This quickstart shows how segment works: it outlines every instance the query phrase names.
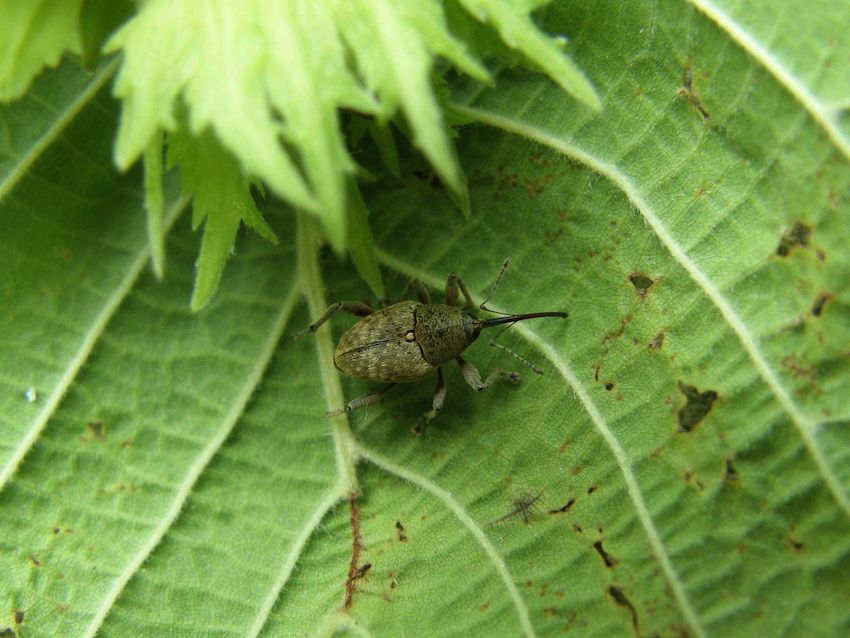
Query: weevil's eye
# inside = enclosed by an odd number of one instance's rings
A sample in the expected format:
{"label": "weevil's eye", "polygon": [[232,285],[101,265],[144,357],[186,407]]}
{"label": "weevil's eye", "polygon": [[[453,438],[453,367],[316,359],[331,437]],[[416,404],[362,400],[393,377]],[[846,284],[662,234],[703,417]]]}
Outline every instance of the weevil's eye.
{"label": "weevil's eye", "polygon": [[463,318],[463,325],[464,331],[467,341],[471,343],[477,339],[484,327],[481,321],[475,316],[467,313]]}

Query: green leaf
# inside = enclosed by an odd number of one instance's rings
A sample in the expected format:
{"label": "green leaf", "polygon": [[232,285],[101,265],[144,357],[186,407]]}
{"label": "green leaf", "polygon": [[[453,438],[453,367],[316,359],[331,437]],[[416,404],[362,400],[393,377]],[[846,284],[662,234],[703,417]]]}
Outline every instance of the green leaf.
{"label": "green leaf", "polygon": [[348,187],[347,199],[350,207],[349,216],[350,221],[348,243],[350,250],[352,262],[377,299],[382,299],[386,297],[380,271],[375,257],[373,237],[368,221],[369,211],[355,182],[351,180]]}
{"label": "green leaf", "polygon": [[163,139],[161,134],[154,137],[144,154],[145,196],[145,206],[148,223],[148,234],[154,271],[160,280],[164,275],[165,268],[164,239],[164,234],[162,226],[164,211],[163,176]]}
{"label": "green leaf", "polygon": [[192,310],[198,310],[208,302],[216,289],[225,265],[231,253],[239,226],[243,222],[269,241],[277,243],[277,239],[253,201],[248,181],[242,174],[240,168],[233,158],[220,144],[213,134],[207,131],[196,137],[180,132],[169,134],[168,143],[169,165],[179,165],[183,192],[193,200],[193,217],[192,226],[196,229],[204,222],[204,237],[197,263],[197,278],[191,301]]}
{"label": "green leaf", "polygon": [[13,100],[23,95],[33,80],[45,67],[56,66],[65,52],[79,52],[80,47],[79,24],[80,11],[83,0],[5,0],[0,7],[0,101]]}
{"label": "green leaf", "polygon": [[[419,157],[400,145],[401,176],[362,187],[387,295],[397,295],[412,276],[421,279],[439,302],[448,272],[458,272],[478,302],[488,294],[505,256],[513,259],[490,305],[505,312],[567,310],[570,317],[518,323],[498,341],[543,370],[538,376],[481,337],[464,355],[485,374],[497,367],[523,372],[518,387],[499,380],[480,394],[470,390],[453,361],[444,366],[448,394],[444,408],[421,437],[409,431],[432,401],[434,379],[398,386],[368,409],[328,418],[324,413],[381,386],[342,377],[332,363],[336,339],[357,320],[338,313],[313,336],[290,340],[336,300],[372,300],[363,278],[322,244],[321,222],[305,212],[294,218],[271,199],[261,211],[280,244],[244,232],[213,300],[198,314],[187,308],[198,244],[174,181],[167,174],[163,194],[168,277],[159,282],[151,271],[141,174],[115,175],[109,158],[120,107],[101,88],[104,80],[61,67],[35,82],[36,93],[1,109],[0,208],[0,432],[0,629],[28,636],[198,635],[429,635],[735,636],[841,636],[850,633],[850,417],[847,337],[850,332],[850,154],[845,149],[848,131],[837,110],[849,98],[844,61],[850,53],[836,3],[817,11],[800,2],[781,15],[723,5],[555,3],[538,15],[546,33],[573,33],[569,54],[593,79],[605,107],[600,117],[573,107],[554,83],[521,67],[500,72],[492,91],[447,75],[453,106],[466,122],[456,145],[468,178],[472,217],[465,221]],[[357,162],[379,165],[379,151],[364,145]]]}
{"label": "green leaf", "polygon": [[503,41],[508,47],[519,50],[532,61],[541,67],[564,91],[568,92],[594,110],[599,111],[602,105],[593,87],[579,68],[554,41],[543,35],[531,21],[527,14],[529,8],[502,0],[459,0],[466,10],[483,22],[491,22],[498,30]]}
{"label": "green leaf", "polygon": [[135,4],[132,0],[83,0],[80,16],[81,63],[85,68],[90,69],[96,65],[101,56],[101,50],[109,35],[124,21],[132,15]]}

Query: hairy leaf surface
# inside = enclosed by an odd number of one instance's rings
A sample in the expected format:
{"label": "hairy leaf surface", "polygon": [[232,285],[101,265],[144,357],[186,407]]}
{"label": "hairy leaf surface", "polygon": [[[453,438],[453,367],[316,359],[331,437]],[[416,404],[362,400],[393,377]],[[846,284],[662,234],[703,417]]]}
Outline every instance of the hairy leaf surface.
{"label": "hairy leaf surface", "polygon": [[[162,283],[150,271],[140,175],[115,176],[108,161],[119,109],[103,87],[63,66],[38,85],[44,110],[0,110],[0,130],[15,132],[15,151],[0,156],[0,272],[0,429],[0,624],[22,636],[93,635],[279,636],[312,634],[411,635],[754,636],[830,636],[850,633],[850,405],[847,401],[850,318],[850,163],[841,111],[849,87],[830,62],[844,43],[817,48],[781,36],[767,14],[740,14],[736,4],[559,3],[540,14],[547,33],[577,32],[566,48],[593,81],[605,109],[598,118],[568,102],[557,84],[517,67],[496,73],[492,90],[454,80],[448,88],[455,115],[469,122],[456,142],[470,191],[471,219],[457,215],[447,191],[412,150],[399,145],[400,174],[362,187],[388,297],[419,277],[439,301],[447,273],[457,271],[478,301],[487,295],[506,255],[513,261],[490,305],[506,312],[567,310],[570,318],[522,322],[498,340],[544,370],[539,376],[480,337],[465,357],[486,373],[497,365],[523,373],[522,384],[498,383],[478,394],[465,385],[456,365],[446,365],[447,405],[421,437],[409,431],[431,403],[433,379],[396,388],[381,403],[349,416],[324,416],[374,386],[341,377],[331,362],[335,341],[356,319],[338,314],[314,336],[290,339],[337,299],[374,301],[370,287],[320,242],[314,221],[271,203],[261,211],[280,244],[243,232],[213,300],[196,315],[187,306],[199,242],[177,188],[167,179],[163,196],[168,272]],[[798,19],[819,42],[832,42],[834,23],[800,10]]]}

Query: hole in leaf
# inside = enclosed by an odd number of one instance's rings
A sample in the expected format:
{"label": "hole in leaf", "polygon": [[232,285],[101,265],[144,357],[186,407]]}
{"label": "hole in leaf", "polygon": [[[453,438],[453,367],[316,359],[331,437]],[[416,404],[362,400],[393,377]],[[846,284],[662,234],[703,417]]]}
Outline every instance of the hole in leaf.
{"label": "hole in leaf", "polygon": [[634,287],[638,297],[642,300],[646,295],[651,286],[654,284],[654,280],[645,274],[641,273],[633,273],[628,277]]}
{"label": "hole in leaf", "polygon": [[739,476],[735,466],[731,457],[726,458],[726,467],[725,471],[724,480],[727,483],[734,483],[738,481],[740,477]]}
{"label": "hole in leaf", "polygon": [[549,510],[550,515],[551,514],[564,513],[568,511],[572,506],[575,502],[575,498],[570,498],[564,505],[557,509]]}
{"label": "hole in leaf", "polygon": [[708,390],[704,392],[700,392],[696,387],[684,384],[679,382],[678,386],[680,390],[684,395],[686,399],[686,405],[679,410],[678,414],[679,430],[685,432],[689,432],[701,422],[710,411],[718,396],[714,390]]}
{"label": "hole in leaf", "polygon": [[605,551],[602,545],[602,541],[597,541],[593,543],[594,548],[603,560],[604,563],[607,568],[611,568],[615,566],[618,562],[612,555]]}
{"label": "hole in leaf", "polygon": [[816,317],[821,317],[822,313],[827,302],[832,298],[832,294],[821,294],[816,300],[812,308],[812,315]]}
{"label": "hole in leaf", "polygon": [[635,608],[626,595],[623,590],[616,586],[612,585],[608,587],[607,592],[618,606],[626,608],[630,613],[632,620],[632,624],[636,633],[639,633],[638,615]]}
{"label": "hole in leaf", "polygon": [[396,521],[395,526],[397,530],[398,540],[401,542],[407,542],[408,538],[405,533],[405,529],[400,521]]}

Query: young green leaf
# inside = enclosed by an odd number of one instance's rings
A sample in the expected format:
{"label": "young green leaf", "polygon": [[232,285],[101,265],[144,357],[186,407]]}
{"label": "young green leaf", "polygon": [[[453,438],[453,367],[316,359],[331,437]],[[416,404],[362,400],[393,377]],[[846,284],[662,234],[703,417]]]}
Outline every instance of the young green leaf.
{"label": "young green leaf", "polygon": [[519,50],[530,60],[536,64],[565,91],[572,95],[594,110],[599,111],[602,107],[600,100],[592,85],[578,67],[563,51],[554,40],[546,36],[535,26],[527,15],[528,7],[522,8],[521,3],[514,3],[503,0],[458,0],[468,11],[482,22],[489,22],[497,29],[504,43],[510,48]]}
{"label": "young green leaf", "polygon": [[80,10],[83,0],[6,0],[0,4],[0,100],[10,100],[20,97],[27,89],[32,81],[45,67],[57,65],[65,51],[80,52],[79,20]]}
{"label": "young green leaf", "polygon": [[168,159],[171,166],[179,165],[183,192],[193,198],[193,227],[197,229],[204,222],[204,237],[196,266],[197,270],[196,280],[191,302],[192,309],[197,310],[207,303],[218,285],[224,266],[232,251],[240,223],[243,222],[263,237],[277,244],[275,235],[255,205],[250,192],[250,185],[233,156],[226,151],[211,132],[207,131],[196,137],[180,130],[168,135]]}
{"label": "young green leaf", "polygon": [[90,70],[97,64],[101,56],[101,50],[106,40],[117,27],[125,20],[131,16],[135,7],[133,0],[84,0],[80,16],[81,62],[83,67]]}
{"label": "young green leaf", "polygon": [[161,133],[156,134],[144,153],[145,206],[148,222],[148,234],[153,267],[157,277],[161,279],[164,275],[165,266],[164,239],[162,224],[164,211],[163,190],[163,137]]}
{"label": "young green leaf", "polygon": [[348,185],[348,202],[349,212],[348,241],[351,258],[361,276],[371,289],[377,299],[385,299],[385,291],[381,275],[374,252],[374,245],[372,233],[368,221],[369,211],[354,180],[349,178]]}

